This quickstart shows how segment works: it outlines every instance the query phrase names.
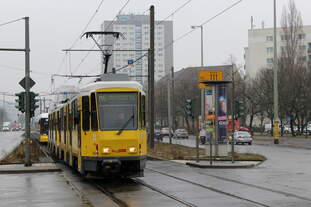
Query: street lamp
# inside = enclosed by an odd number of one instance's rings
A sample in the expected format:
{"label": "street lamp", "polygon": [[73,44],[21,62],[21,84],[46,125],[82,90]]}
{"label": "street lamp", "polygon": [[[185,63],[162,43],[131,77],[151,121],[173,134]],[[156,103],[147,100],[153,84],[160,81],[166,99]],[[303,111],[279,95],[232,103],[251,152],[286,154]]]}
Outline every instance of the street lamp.
{"label": "street lamp", "polygon": [[204,64],[203,61],[203,25],[198,25],[200,26],[191,26],[191,30],[192,29],[200,28],[201,30],[201,66],[205,65]]}
{"label": "street lamp", "polygon": [[[201,89],[201,116],[202,128],[203,128],[205,116],[204,110],[205,104],[204,95],[205,97],[205,90],[203,89]],[[203,61],[203,25],[198,25],[200,26],[191,26],[191,30],[192,29],[200,28],[201,30],[201,66],[202,68],[204,64]],[[197,150],[199,145],[198,141],[198,137],[196,140],[196,144]],[[211,145],[211,141],[210,139],[210,143]],[[197,161],[198,163],[198,160]]]}

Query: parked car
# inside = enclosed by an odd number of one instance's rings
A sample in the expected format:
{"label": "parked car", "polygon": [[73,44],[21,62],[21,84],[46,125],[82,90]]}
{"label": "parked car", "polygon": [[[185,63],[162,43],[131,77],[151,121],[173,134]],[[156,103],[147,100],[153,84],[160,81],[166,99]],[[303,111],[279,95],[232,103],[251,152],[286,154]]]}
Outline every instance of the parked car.
{"label": "parked car", "polygon": [[179,138],[188,139],[188,133],[186,129],[176,129],[175,132],[175,134],[174,134],[177,139]]}
{"label": "parked car", "polygon": [[244,131],[238,131],[234,132],[234,143],[237,144],[241,144],[239,143],[243,144],[248,143],[250,145],[251,145],[253,140],[253,136],[248,132]]}
{"label": "parked car", "polygon": [[[160,131],[160,135],[163,139],[164,136],[169,136],[170,132],[169,134],[169,128],[165,127],[166,128],[162,128]],[[171,129],[171,138],[173,136],[173,132]]]}

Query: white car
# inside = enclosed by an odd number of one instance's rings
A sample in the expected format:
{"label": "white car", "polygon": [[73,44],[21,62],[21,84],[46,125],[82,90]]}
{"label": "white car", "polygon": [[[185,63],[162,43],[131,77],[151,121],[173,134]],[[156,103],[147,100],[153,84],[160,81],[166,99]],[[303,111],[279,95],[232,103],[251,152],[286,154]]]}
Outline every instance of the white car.
{"label": "white car", "polygon": [[175,132],[175,136],[178,140],[178,138],[188,139],[188,133],[186,129],[176,129]]}
{"label": "white car", "polygon": [[234,132],[234,143],[237,144],[241,144],[239,143],[243,144],[248,143],[250,145],[251,145],[253,140],[253,136],[248,132],[244,131],[238,131]]}

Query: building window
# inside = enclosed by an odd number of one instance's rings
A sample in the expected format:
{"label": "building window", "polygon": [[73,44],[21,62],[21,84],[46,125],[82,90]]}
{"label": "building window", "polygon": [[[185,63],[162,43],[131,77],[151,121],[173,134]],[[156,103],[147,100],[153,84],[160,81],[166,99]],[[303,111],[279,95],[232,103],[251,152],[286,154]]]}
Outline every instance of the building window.
{"label": "building window", "polygon": [[311,47],[311,42],[309,42],[308,44],[308,48],[310,51]]}
{"label": "building window", "polygon": [[273,41],[273,36],[266,36],[266,41]]}
{"label": "building window", "polygon": [[273,62],[273,58],[267,58],[267,62],[268,64],[272,64]]}
{"label": "building window", "polygon": [[273,47],[268,47],[266,48],[267,54],[269,54],[273,53]]}

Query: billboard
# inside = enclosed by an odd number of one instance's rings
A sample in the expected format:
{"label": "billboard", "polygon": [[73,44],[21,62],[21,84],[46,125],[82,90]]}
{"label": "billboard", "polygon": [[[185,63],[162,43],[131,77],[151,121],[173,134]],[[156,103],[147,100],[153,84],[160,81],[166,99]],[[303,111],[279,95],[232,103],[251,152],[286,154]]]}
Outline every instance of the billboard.
{"label": "billboard", "polygon": [[227,115],[227,90],[226,86],[222,85],[218,85],[216,86],[217,94],[217,98],[216,96],[217,104],[217,115],[216,113],[218,127],[217,132],[218,137],[217,138],[217,142],[220,144],[225,144],[227,141],[227,126],[228,122]]}

